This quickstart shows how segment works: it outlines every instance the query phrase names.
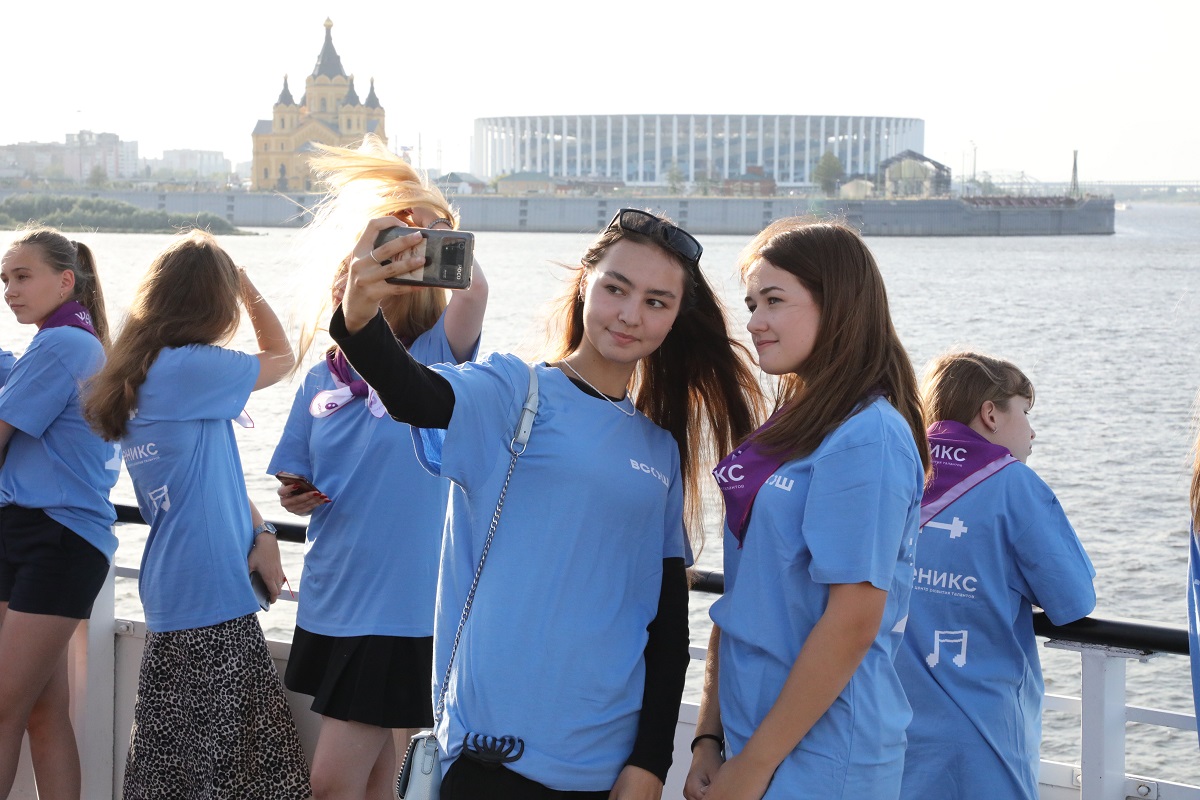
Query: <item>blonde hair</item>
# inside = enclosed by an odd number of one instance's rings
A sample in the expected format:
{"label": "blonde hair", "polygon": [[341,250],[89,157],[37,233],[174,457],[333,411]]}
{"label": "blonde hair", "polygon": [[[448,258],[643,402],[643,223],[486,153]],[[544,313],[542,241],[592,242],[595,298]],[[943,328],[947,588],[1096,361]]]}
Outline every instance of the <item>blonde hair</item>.
{"label": "blonde hair", "polygon": [[[369,219],[392,214],[411,224],[411,217],[402,213],[419,208],[427,209],[458,226],[458,215],[439,189],[423,174],[406,161],[389,151],[378,137],[368,134],[356,150],[313,143],[318,154],[309,160],[309,167],[329,191],[311,211],[313,217],[297,240],[298,248],[310,262],[314,277],[310,284],[319,287],[309,310],[302,318],[297,347],[297,366],[301,365],[330,312],[330,288],[348,268],[350,252]],[[432,327],[448,303],[448,291],[439,289],[424,289],[384,302],[384,312],[394,332],[403,338],[414,338]],[[333,274],[329,273],[329,264],[338,264]]]}

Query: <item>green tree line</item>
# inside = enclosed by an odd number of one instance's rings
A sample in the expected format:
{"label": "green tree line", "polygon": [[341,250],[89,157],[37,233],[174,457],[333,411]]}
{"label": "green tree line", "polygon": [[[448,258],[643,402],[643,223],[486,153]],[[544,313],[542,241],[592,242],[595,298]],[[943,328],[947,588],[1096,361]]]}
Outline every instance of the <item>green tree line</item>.
{"label": "green tree line", "polygon": [[121,201],[103,199],[52,195],[28,194],[11,196],[0,202],[0,229],[14,229],[30,223],[48,225],[64,231],[90,231],[168,233],[199,227],[214,234],[233,234],[238,230],[225,219],[209,212],[192,215],[145,210]]}

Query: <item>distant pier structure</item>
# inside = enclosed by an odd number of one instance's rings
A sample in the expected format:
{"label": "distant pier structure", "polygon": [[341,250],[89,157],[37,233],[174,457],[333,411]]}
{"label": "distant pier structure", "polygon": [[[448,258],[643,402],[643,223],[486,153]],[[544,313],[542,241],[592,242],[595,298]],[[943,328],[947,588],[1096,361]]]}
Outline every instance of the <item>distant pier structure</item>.
{"label": "distant pier structure", "polygon": [[630,186],[667,186],[674,183],[724,182],[745,175],[771,177],[780,188],[812,186],[817,165],[827,151],[839,158],[845,176],[873,176],[879,162],[907,150],[924,151],[924,120],[909,117],[715,114],[638,114],[634,115],[568,115],[489,117],[475,120],[471,173],[490,179],[503,175],[530,173],[581,180],[618,181]]}

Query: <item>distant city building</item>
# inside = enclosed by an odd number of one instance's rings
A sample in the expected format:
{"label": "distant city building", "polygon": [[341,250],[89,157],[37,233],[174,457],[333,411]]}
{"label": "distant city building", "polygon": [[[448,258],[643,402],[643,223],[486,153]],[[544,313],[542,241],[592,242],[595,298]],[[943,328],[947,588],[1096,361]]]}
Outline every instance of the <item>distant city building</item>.
{"label": "distant city building", "polygon": [[273,108],[273,119],[259,120],[252,134],[253,150],[252,189],[257,190],[306,191],[313,187],[307,161],[313,150],[311,143],[345,146],[359,142],[366,133],[373,133],[386,143],[385,113],[376,95],[373,78],[367,97],[361,102],[355,88],[353,76],[345,73],[331,37],[332,20],[326,19],[324,43],[312,72],[306,79],[305,92],[298,103],[293,99],[285,74],[282,90]]}
{"label": "distant city building", "polygon": [[19,177],[48,177],[65,178],[64,157],[64,143],[23,142],[15,144],[0,146],[0,166],[5,168],[6,173],[12,173]]}
{"label": "distant city building", "polygon": [[777,185],[773,178],[765,174],[764,166],[749,166],[745,174],[731,177],[723,181],[722,186],[723,194],[727,196],[771,196],[776,193]]}
{"label": "distant city building", "polygon": [[485,182],[469,173],[459,172],[451,172],[433,179],[434,184],[445,194],[476,194],[484,192],[488,186]]}
{"label": "distant city building", "polygon": [[75,134],[67,134],[64,150],[64,169],[66,177],[84,182],[88,180],[99,167],[103,170],[106,180],[136,178],[138,165],[138,142],[124,142],[114,133],[95,133],[85,130]]}
{"label": "distant city building", "polygon": [[77,133],[65,135],[65,143],[51,143],[29,142],[0,146],[0,165],[28,177],[63,179],[82,183],[87,181],[99,167],[107,180],[136,178],[138,167],[138,142],[123,141],[115,133],[100,133],[84,130]]}
{"label": "distant city building", "polygon": [[874,176],[879,162],[906,150],[923,150],[924,124],[922,119],[864,116],[715,115],[622,115],[493,117],[476,119],[471,171],[489,180],[502,175],[525,172],[543,173],[552,178],[610,178],[631,186],[664,186],[678,182],[723,186],[730,180],[737,184],[756,167],[780,188],[810,187],[815,167],[826,150],[838,157],[847,176]]}
{"label": "distant city building", "polygon": [[199,179],[218,178],[227,180],[231,173],[231,163],[222,152],[187,149],[177,149],[175,150],[164,150],[162,159],[146,159],[142,162],[154,172],[161,170],[171,173],[177,177],[191,176]]}
{"label": "distant city building", "polygon": [[545,172],[517,172],[515,173],[507,174],[497,180],[497,188],[500,193],[509,195],[522,194],[555,194],[565,182],[561,183]]}
{"label": "distant city building", "polygon": [[929,197],[948,196],[951,191],[952,176],[950,168],[925,156],[919,152],[907,150],[881,162],[879,166],[879,178],[882,182],[881,191],[883,197]]}

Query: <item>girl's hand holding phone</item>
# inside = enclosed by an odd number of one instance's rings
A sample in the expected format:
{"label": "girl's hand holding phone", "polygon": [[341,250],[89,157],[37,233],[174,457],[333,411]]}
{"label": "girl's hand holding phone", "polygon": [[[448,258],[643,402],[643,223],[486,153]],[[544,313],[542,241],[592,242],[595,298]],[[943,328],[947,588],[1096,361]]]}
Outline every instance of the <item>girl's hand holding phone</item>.
{"label": "girl's hand holding phone", "polygon": [[311,514],[314,509],[321,505],[331,502],[329,498],[321,492],[310,482],[301,476],[285,473],[280,473],[275,476],[280,480],[281,484],[277,491],[282,507],[290,513],[302,516]]}
{"label": "girl's hand holding phone", "polygon": [[375,248],[374,243],[380,233],[392,227],[406,227],[392,215],[370,220],[355,246],[349,272],[349,278],[342,302],[342,309],[348,332],[355,333],[372,320],[382,300],[387,297],[412,292],[414,287],[388,283],[387,279],[425,269],[425,240],[418,231],[395,239]]}

